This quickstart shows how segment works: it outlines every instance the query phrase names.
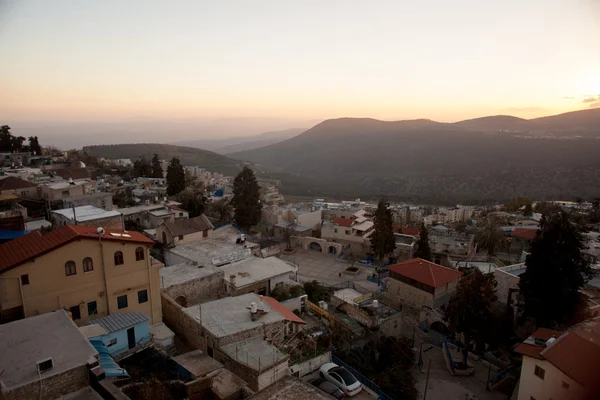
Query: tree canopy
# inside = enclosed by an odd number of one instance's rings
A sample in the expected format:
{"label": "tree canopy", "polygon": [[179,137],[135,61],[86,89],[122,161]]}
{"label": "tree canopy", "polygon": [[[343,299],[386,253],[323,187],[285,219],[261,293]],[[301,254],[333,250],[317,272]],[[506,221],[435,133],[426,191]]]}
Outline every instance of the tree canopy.
{"label": "tree canopy", "polygon": [[167,194],[170,196],[176,195],[185,189],[185,175],[183,167],[177,157],[173,157],[167,169],[167,173],[166,177],[167,183]]}
{"label": "tree canopy", "polygon": [[145,157],[141,157],[141,158],[135,161],[134,162],[133,168],[134,170],[134,174],[138,177],[152,177],[152,170],[151,165]]}
{"label": "tree canopy", "polygon": [[392,225],[393,219],[389,203],[386,198],[380,199],[373,219],[374,225],[374,232],[370,237],[371,249],[380,260],[383,260],[386,254],[391,253],[396,248],[394,234]]}
{"label": "tree canopy", "polygon": [[424,224],[422,224],[419,235],[419,238],[415,245],[414,258],[421,258],[430,261],[432,257],[430,248],[429,243],[428,235],[428,231]]}
{"label": "tree canopy", "polygon": [[463,364],[467,366],[467,360],[469,345],[472,338],[479,339],[486,333],[486,329],[492,318],[492,306],[496,299],[495,295],[497,283],[494,278],[493,274],[483,274],[477,267],[471,273],[460,280],[457,289],[455,293],[448,303],[445,310],[445,314],[448,320],[450,329],[460,332],[464,334]]}
{"label": "tree canopy", "polygon": [[522,298],[522,318],[534,320],[537,326],[551,328],[568,324],[577,313],[581,300],[579,291],[592,276],[589,262],[584,256],[582,252],[586,247],[583,227],[573,222],[569,214],[561,209],[554,209],[551,213],[543,215],[538,233],[531,246],[531,251],[526,260],[526,270],[520,277],[519,285]]}
{"label": "tree canopy", "polygon": [[163,173],[162,166],[157,153],[154,153],[153,157],[151,161],[151,177],[156,178],[164,178]]}
{"label": "tree canopy", "polygon": [[495,217],[491,216],[486,220],[485,225],[478,231],[476,236],[476,240],[480,248],[486,249],[488,255],[492,256],[495,255],[498,249],[505,237],[504,233],[500,229],[499,225]]}
{"label": "tree canopy", "polygon": [[249,167],[244,167],[242,171],[235,177],[233,185],[233,193],[232,204],[234,208],[234,221],[242,228],[248,230],[259,222],[261,218],[262,207],[260,203],[260,189],[253,171]]}
{"label": "tree canopy", "polygon": [[7,125],[4,125],[0,127],[0,152],[19,152],[30,153],[38,155],[42,155],[42,150],[37,136],[30,136],[28,139],[29,143],[28,145],[24,145],[26,138],[22,136],[15,136],[10,133],[11,128]]}

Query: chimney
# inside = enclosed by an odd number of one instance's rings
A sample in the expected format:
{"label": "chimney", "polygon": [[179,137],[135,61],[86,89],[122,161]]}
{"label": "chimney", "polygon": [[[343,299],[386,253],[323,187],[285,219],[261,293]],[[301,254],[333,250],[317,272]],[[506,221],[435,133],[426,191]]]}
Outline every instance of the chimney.
{"label": "chimney", "polygon": [[235,274],[231,274],[230,277],[230,284],[233,286],[235,286],[236,282],[236,276]]}

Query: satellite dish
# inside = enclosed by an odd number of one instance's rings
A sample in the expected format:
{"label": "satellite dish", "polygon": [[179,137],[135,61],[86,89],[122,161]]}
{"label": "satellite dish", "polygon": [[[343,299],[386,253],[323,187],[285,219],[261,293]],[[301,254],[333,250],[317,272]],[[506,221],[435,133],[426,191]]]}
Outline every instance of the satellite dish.
{"label": "satellite dish", "polygon": [[102,227],[98,227],[97,229],[97,233],[100,235],[102,235],[106,232],[105,231]]}

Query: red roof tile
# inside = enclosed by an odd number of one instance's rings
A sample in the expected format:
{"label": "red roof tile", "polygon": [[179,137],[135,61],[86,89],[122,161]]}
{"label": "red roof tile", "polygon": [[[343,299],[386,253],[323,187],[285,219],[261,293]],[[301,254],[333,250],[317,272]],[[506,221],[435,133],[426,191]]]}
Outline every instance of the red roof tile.
{"label": "red roof tile", "polygon": [[337,225],[345,227],[349,227],[352,226],[353,220],[349,218],[336,218],[334,222]]}
{"label": "red roof tile", "polygon": [[432,287],[440,287],[449,282],[459,279],[463,274],[463,273],[425,260],[420,258],[415,258],[390,266],[389,270],[396,273],[415,280]]}
{"label": "red roof tile", "polygon": [[265,296],[261,296],[262,300],[266,303],[275,311],[281,315],[287,320],[298,323],[305,324],[306,322],[304,321],[294,313],[288,309],[278,301],[271,297]]}
{"label": "red roof tile", "polygon": [[[27,261],[67,244],[76,239],[81,238],[93,239],[98,240],[97,228],[71,225],[67,225],[48,233],[43,234],[39,231],[35,231],[4,244],[0,245],[0,272],[17,266]],[[127,232],[106,228],[101,240],[112,240],[130,242],[153,244],[155,242],[138,232]],[[122,234],[127,234],[131,237],[123,237]]]}
{"label": "red roof tile", "polygon": [[[543,346],[537,346],[533,344],[523,343],[516,347],[514,351],[518,353],[532,357],[538,359],[543,359],[540,353],[546,348]],[[545,341],[553,337],[558,338],[562,335],[562,331],[557,331],[544,328],[538,328],[535,332],[531,334],[531,337]]]}
{"label": "red roof tile", "polygon": [[402,234],[414,236],[419,236],[420,232],[420,229],[415,227],[409,227],[405,226],[403,227],[402,228]]}
{"label": "red roof tile", "polygon": [[0,179],[0,191],[7,190],[13,190],[17,189],[28,188],[37,186],[37,185],[28,181],[15,177],[10,176],[5,178]]}
{"label": "red roof tile", "polygon": [[517,237],[531,240],[535,239],[536,234],[537,230],[535,229],[520,228],[516,228],[512,233],[511,236],[513,237]]}

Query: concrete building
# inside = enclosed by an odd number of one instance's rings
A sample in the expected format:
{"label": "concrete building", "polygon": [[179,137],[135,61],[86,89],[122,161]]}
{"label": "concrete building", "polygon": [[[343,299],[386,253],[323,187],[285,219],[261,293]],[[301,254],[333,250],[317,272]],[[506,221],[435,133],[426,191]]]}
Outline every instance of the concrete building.
{"label": "concrete building", "polygon": [[523,359],[518,394],[518,400],[544,399],[563,400],[590,400],[600,398],[600,381],[597,376],[600,369],[600,318],[596,317],[574,326],[564,333],[543,328],[538,329],[527,339],[514,350],[518,353],[523,355]]}
{"label": "concrete building", "polygon": [[250,397],[248,400],[271,400],[275,399],[282,400],[331,400],[332,397],[327,394],[316,387],[295,377],[287,377]]}
{"label": "concrete building", "polygon": [[76,324],[83,324],[87,320],[112,314],[136,311],[145,314],[153,325],[162,321],[159,285],[159,271],[163,264],[150,257],[149,250],[154,242],[140,233],[106,229],[100,235],[95,228],[69,225],[44,234],[35,231],[0,246],[0,322],[6,322],[62,309],[68,310]]}
{"label": "concrete building", "polygon": [[429,242],[434,262],[439,264],[448,266],[450,265],[449,256],[453,259],[465,259],[474,256],[475,252],[475,248],[474,235],[468,234],[464,234],[449,230],[442,226],[439,225],[433,228],[440,228],[438,229],[429,229]]}
{"label": "concrete building", "polygon": [[97,228],[98,227],[113,229],[123,229],[123,223],[121,214],[117,211],[106,211],[105,209],[89,206],[83,206],[58,210],[54,210],[51,212],[53,221],[57,224],[55,226],[77,225]]}
{"label": "concrete building", "polygon": [[296,267],[276,257],[261,258],[255,257],[250,257],[223,267],[226,292],[232,296],[237,296],[251,292],[269,296],[275,287],[279,285],[289,284],[290,280],[290,275],[298,271]]}
{"label": "concrete building", "polygon": [[181,219],[170,222],[163,223],[157,227],[156,234],[157,239],[167,246],[172,246],[199,241],[210,237],[214,228],[212,224],[204,214],[197,217],[189,219]]}
{"label": "concrete building", "polygon": [[119,208],[115,210],[122,214],[125,222],[130,221],[146,229],[151,229],[156,228],[162,224],[176,221],[178,219],[187,219],[189,215],[186,211],[177,209],[177,210],[171,208],[172,203],[164,203],[151,204],[148,201],[148,204],[124,208]]}
{"label": "concrete building", "polygon": [[83,396],[72,398],[102,399],[90,387],[89,369],[98,365],[98,353],[85,337],[79,332],[76,326],[63,310],[53,312],[2,325],[0,325],[0,367],[0,398],[4,400],[41,399],[53,399],[73,393],[79,393]]}
{"label": "concrete building", "polygon": [[420,308],[424,306],[432,308],[438,308],[447,302],[456,290],[457,284],[463,273],[419,258],[415,258],[389,267],[390,275],[388,282],[387,291],[389,297],[393,300],[416,308]]}
{"label": "concrete building", "polygon": [[174,300],[178,304],[183,307],[191,306],[220,298],[225,294],[224,278],[225,274],[224,270],[208,264],[202,266],[195,262],[190,261],[179,264],[172,265],[166,268],[162,268],[160,272],[161,284],[161,290]]}
{"label": "concrete building", "polygon": [[524,251],[528,251],[530,247],[533,240],[535,239],[537,231],[537,226],[533,226],[530,228],[517,228],[512,231],[511,236],[510,252],[513,253],[519,254]]}
{"label": "concrete building", "polygon": [[[352,218],[337,218],[332,222],[324,222],[321,229],[321,238],[329,242],[338,243],[342,246],[342,251],[346,254],[351,254],[358,258],[365,257],[370,250],[368,248],[368,238],[373,232],[374,223],[366,215],[365,210],[360,210],[353,214]],[[318,250],[316,246],[310,250]]]}
{"label": "concrete building", "polygon": [[102,192],[97,192],[89,194],[80,196],[73,196],[65,197],[57,201],[59,208],[65,209],[66,208],[85,206],[91,206],[103,209],[107,211],[113,211],[113,198],[112,193]]}
{"label": "concrete building", "polygon": [[66,197],[77,196],[82,196],[93,192],[96,187],[95,182],[88,180],[76,180],[70,181],[60,181],[46,183],[39,185],[41,197],[46,200],[52,201],[59,200]]}
{"label": "concrete building", "polygon": [[21,198],[31,198],[35,199],[39,198],[38,189],[36,184],[16,177],[9,176],[7,177],[0,177],[0,195],[13,194],[18,196]]}
{"label": "concrete building", "polygon": [[83,335],[90,340],[96,339],[102,341],[107,348],[112,357],[140,347],[151,342],[150,337],[150,329],[147,316],[138,312],[129,312],[127,313],[113,314],[108,316],[88,321],[83,326],[79,328]]}

